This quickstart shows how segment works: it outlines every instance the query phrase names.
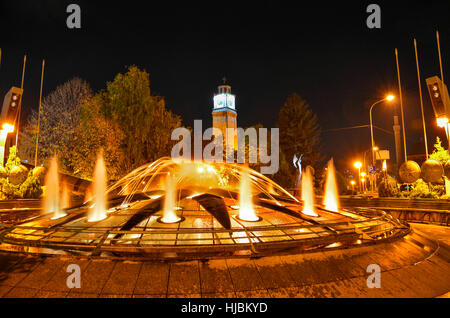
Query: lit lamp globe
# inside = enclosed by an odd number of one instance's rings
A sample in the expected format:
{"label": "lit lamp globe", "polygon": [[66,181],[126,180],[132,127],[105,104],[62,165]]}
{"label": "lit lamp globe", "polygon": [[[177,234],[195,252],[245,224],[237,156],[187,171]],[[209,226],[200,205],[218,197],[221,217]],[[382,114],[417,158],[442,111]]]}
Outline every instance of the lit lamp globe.
{"label": "lit lamp globe", "polygon": [[419,179],[420,178],[421,170],[419,165],[414,161],[408,160],[410,161],[405,162],[400,166],[399,171],[399,176],[401,181],[405,183],[413,183]]}
{"label": "lit lamp globe", "polygon": [[444,170],[441,163],[439,161],[432,159],[428,159],[422,164],[421,171],[421,177],[425,182],[430,183],[442,183],[442,178],[444,174]]}

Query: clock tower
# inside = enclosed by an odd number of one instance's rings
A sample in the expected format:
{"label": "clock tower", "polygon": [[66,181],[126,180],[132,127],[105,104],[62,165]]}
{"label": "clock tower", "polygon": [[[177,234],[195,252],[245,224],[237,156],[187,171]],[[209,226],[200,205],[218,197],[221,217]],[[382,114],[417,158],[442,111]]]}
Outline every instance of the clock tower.
{"label": "clock tower", "polygon": [[[213,102],[214,104],[212,114],[213,124],[213,128],[217,128],[221,130],[223,136],[224,144],[224,151],[228,148],[235,150],[237,149],[237,137],[236,133],[237,125],[237,113],[235,107],[235,95],[231,94],[231,86],[225,84],[226,80],[224,77],[224,84],[219,86],[218,87],[218,92],[213,98]],[[227,133],[227,128],[233,128],[232,133]]]}

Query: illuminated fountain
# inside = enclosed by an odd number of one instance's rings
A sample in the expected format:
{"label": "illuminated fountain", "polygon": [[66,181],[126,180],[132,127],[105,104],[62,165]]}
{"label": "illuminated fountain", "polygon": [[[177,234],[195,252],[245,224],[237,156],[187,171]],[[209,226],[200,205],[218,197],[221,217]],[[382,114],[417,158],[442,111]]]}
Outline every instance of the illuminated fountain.
{"label": "illuminated fountain", "polygon": [[63,217],[67,214],[62,210],[61,202],[59,180],[58,167],[57,160],[56,156],[51,159],[50,167],[46,175],[45,180],[46,194],[44,200],[44,213],[53,213],[52,219],[58,219]]}
{"label": "illuminated fountain", "polygon": [[100,154],[97,159],[96,165],[94,170],[93,191],[94,203],[89,207],[89,211],[88,222],[94,222],[99,221],[105,219],[107,215],[107,209],[106,200],[107,202],[106,193],[106,172],[105,165],[102,154]]}
{"label": "illuminated fountain", "polygon": [[61,201],[61,207],[64,209],[66,209],[70,207],[70,195],[68,187],[66,183],[63,183],[63,187]]}
{"label": "illuminated fountain", "polygon": [[307,166],[305,170],[302,174],[301,185],[301,190],[303,205],[302,213],[311,216],[315,217],[319,215],[315,212],[314,201],[314,189],[313,182],[312,167]]}
{"label": "illuminated fountain", "polygon": [[176,206],[175,204],[176,190],[176,181],[174,176],[168,173],[165,184],[166,188],[166,193],[164,201],[163,215],[160,221],[163,223],[175,223],[181,220],[176,214],[175,210]]}
{"label": "illuminated fountain", "polygon": [[243,170],[240,180],[239,203],[239,219],[252,222],[259,221],[260,219],[256,214],[254,210],[252,200],[253,196],[251,191],[250,178],[247,170]]}
{"label": "illuminated fountain", "polygon": [[337,212],[339,211],[339,199],[337,185],[336,180],[335,169],[333,159],[330,159],[327,165],[327,172],[325,186],[324,194],[323,203],[326,209],[330,211]]}
{"label": "illuminated fountain", "polygon": [[[107,189],[104,159],[99,155],[95,169],[89,199],[82,204],[61,210],[60,201],[56,162],[52,166],[47,177],[46,212],[38,219],[21,223],[19,227],[11,229],[3,237],[3,242],[11,245],[38,246],[47,250],[67,250],[72,252],[113,253],[122,255],[136,254],[159,258],[169,255],[183,255],[190,257],[214,253],[262,253],[273,250],[328,248],[361,244],[369,240],[380,240],[404,231],[404,226],[379,212],[367,209],[363,211],[346,209],[338,210],[337,195],[333,163],[329,162],[324,207],[314,204],[314,194],[312,168],[307,167],[302,176],[302,202],[269,178],[242,164],[226,163],[216,163],[164,158],[137,168]],[[54,219],[47,215],[51,210],[54,214]],[[51,231],[42,231],[47,226]]]}

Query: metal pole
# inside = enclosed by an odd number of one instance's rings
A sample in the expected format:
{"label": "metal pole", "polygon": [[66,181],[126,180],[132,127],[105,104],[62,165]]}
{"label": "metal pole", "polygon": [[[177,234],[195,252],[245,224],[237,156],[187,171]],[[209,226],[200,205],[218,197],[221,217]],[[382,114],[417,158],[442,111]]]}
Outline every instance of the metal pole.
{"label": "metal pole", "polygon": [[436,31],[437,44],[438,48],[439,61],[440,65],[441,79],[442,83],[444,84],[443,68],[442,65],[441,53],[440,46],[439,33],[440,32]]}
{"label": "metal pole", "polygon": [[38,148],[39,138],[40,120],[41,106],[42,94],[43,82],[45,63],[45,59],[44,61],[43,59],[42,64],[41,80],[40,91],[39,103],[38,116],[36,141],[35,154],[35,167],[37,167]]}
{"label": "metal pole", "polygon": [[404,118],[403,103],[401,85],[401,81],[399,67],[398,56],[398,52],[397,48],[395,48],[395,52],[397,69],[398,80],[399,92],[400,103],[401,111],[402,124],[403,138],[404,149],[404,153],[405,163],[407,160],[407,153],[406,142],[405,127]]}
{"label": "metal pole", "polygon": [[[16,144],[17,154],[18,152],[18,141],[20,122],[21,112],[22,98],[21,98],[19,106],[17,123],[16,132]],[[23,91],[24,78],[26,63],[26,55],[24,55],[23,69],[22,72],[21,88]],[[22,96],[23,98],[23,95]]]}
{"label": "metal pole", "polygon": [[428,158],[428,152],[427,139],[426,126],[424,114],[423,103],[422,93],[420,75],[419,65],[417,49],[417,43],[415,38],[414,40],[414,46],[415,50],[416,64],[418,80],[419,90],[420,100],[422,119],[423,123],[424,141],[426,157],[427,160]]}
{"label": "metal pole", "polygon": [[[440,66],[441,78],[442,83],[444,86],[444,79],[442,62],[440,46],[439,33],[440,32],[436,31],[436,35],[438,50],[439,62]],[[447,124],[446,131],[448,144],[449,152],[450,150],[450,133],[449,128],[450,130],[450,125]],[[448,117],[450,114],[447,114]]]}

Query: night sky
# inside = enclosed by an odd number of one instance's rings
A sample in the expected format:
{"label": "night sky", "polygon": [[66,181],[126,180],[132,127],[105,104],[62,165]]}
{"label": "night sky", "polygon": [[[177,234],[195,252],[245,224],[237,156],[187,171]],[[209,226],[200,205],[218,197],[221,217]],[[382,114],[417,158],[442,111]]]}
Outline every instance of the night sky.
{"label": "night sky", "polygon": [[[211,125],[212,98],[224,75],[237,96],[238,126],[243,127],[259,123],[267,127],[274,127],[280,109],[289,93],[296,92],[307,100],[318,117],[323,130],[323,151],[327,157],[333,156],[341,168],[348,166],[365,150],[370,148],[369,128],[335,131],[329,129],[369,124],[369,105],[391,92],[398,96],[394,49],[398,47],[404,96],[408,150],[409,154],[423,153],[423,140],[413,38],[418,40],[429,147],[433,144],[436,134],[445,140],[443,130],[437,129],[424,78],[439,74],[435,30],[440,30],[444,77],[450,78],[450,1],[335,1],[330,3],[321,1],[300,2],[260,1],[121,1],[0,1],[0,43],[2,58],[0,72],[0,92],[2,97],[12,85],[20,86],[23,55],[27,53],[27,70],[25,79],[23,107],[26,115],[38,106],[41,60],[46,59],[44,95],[75,76],[85,79],[96,90],[102,89],[117,73],[126,71],[126,66],[136,65],[149,71],[152,93],[165,97],[169,109],[182,116],[185,125],[193,126],[193,119],[203,119]],[[374,109],[374,124],[392,133],[393,114],[397,111],[398,103],[377,105]],[[373,2],[381,5],[382,29],[368,29],[366,25],[366,6]],[[66,26],[66,6],[74,2],[81,6],[82,28],[69,30]],[[395,157],[393,134],[375,129],[376,144],[391,150],[391,158]]]}

